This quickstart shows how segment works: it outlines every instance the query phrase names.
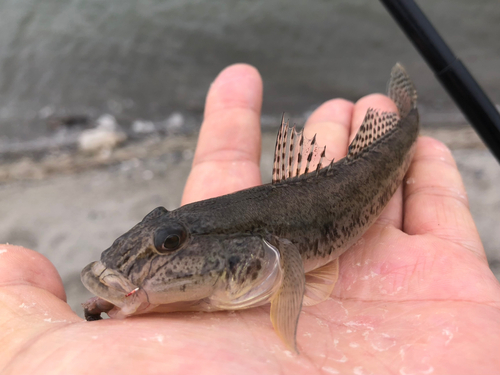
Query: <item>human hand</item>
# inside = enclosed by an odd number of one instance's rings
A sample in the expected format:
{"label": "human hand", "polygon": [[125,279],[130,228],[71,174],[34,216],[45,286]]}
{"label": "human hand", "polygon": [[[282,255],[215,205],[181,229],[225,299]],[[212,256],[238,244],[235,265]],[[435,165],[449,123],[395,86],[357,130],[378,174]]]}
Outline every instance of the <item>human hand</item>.
{"label": "human hand", "polygon": [[[399,189],[380,218],[358,243],[340,258],[340,277],[330,300],[311,307],[304,307],[299,322],[297,338],[299,357],[287,351],[271,326],[268,306],[235,312],[197,313],[177,313],[85,322],[69,309],[59,275],[51,263],[39,253],[13,246],[0,245],[0,355],[0,374],[84,374],[88,373],[147,374],[173,373],[220,374],[271,373],[380,374],[485,374],[499,372],[500,286],[488,267],[482,246],[467,206],[467,198],[451,154],[442,144],[429,138],[419,138],[416,154],[403,187]],[[191,174],[186,185],[183,203],[221,195],[259,184],[261,80],[254,68],[237,64],[224,70],[213,83],[208,95],[204,120]],[[394,111],[395,105],[383,95],[370,95],[353,104],[343,100],[332,100],[319,107],[307,121],[306,134],[318,134],[317,140],[326,144],[329,159],[343,157],[368,107]]]}

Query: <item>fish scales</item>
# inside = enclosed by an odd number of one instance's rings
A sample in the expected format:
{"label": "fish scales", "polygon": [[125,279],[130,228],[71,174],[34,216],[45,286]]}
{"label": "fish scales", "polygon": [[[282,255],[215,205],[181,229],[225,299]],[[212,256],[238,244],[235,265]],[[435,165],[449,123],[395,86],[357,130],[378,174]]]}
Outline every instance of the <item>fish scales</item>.
{"label": "fish scales", "polygon": [[115,241],[111,247],[103,252],[100,261],[89,264],[82,272],[82,282],[97,296],[83,304],[88,320],[98,319],[102,311],[115,318],[150,312],[189,311],[210,311],[247,308],[271,302],[271,320],[276,331],[289,348],[296,350],[296,328],[302,306],[320,303],[329,297],[338,276],[338,257],[363,235],[378,217],[403,180],[413,155],[419,128],[415,89],[403,68],[398,63],[393,69],[388,91],[399,110],[399,115],[370,109],[350,147],[347,156],[322,168],[324,149],[319,153],[316,139],[308,140],[283,120],[278,136],[273,174],[273,183],[259,186],[223,196],[189,204],[172,211],[159,207],[152,211],[138,224]]}
{"label": "fish scales", "polygon": [[[414,124],[407,120],[405,126],[390,134],[374,146],[372,152],[366,153],[352,163],[345,159],[334,164],[329,172],[325,167],[318,176],[313,173],[297,178],[276,183],[259,186],[232,194],[184,206],[175,211],[175,217],[189,224],[193,233],[202,234],[211,233],[228,234],[253,232],[263,235],[270,233],[280,236],[284,236],[295,243],[311,242],[312,238],[316,243],[346,242],[346,237],[356,237],[365,225],[371,225],[381,212],[400,184],[412,155],[409,150],[414,143],[417,134]],[[299,250],[303,258],[310,259],[314,250],[307,246],[300,246]],[[326,251],[331,252],[333,247],[329,245],[317,255],[323,256]],[[414,135],[409,138],[408,134],[413,130]]]}

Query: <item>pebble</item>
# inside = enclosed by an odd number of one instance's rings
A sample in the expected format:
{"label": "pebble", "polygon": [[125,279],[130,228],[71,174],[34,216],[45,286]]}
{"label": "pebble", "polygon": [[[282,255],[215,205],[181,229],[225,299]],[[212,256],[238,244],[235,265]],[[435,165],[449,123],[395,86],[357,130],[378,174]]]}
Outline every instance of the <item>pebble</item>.
{"label": "pebble", "polygon": [[84,130],[80,135],[78,139],[78,145],[80,150],[87,152],[96,152],[106,150],[110,150],[116,147],[125,141],[127,137],[125,133],[121,131],[116,120],[112,115],[107,114],[100,116],[96,122],[96,127],[92,129]]}

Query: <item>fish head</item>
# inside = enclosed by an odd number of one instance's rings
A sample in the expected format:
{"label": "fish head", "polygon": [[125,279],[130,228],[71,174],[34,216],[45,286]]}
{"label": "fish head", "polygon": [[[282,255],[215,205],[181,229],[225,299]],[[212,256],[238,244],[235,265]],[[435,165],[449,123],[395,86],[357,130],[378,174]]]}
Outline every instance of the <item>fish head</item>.
{"label": "fish head", "polygon": [[247,234],[200,233],[164,208],[160,207],[152,211],[138,224],[114,241],[111,247],[102,253],[100,261],[94,262],[83,269],[81,275],[83,284],[94,294],[115,306],[109,315],[113,317],[120,317],[152,311],[211,310],[245,308],[265,303],[277,290],[281,281],[280,257],[278,250],[260,236]]}

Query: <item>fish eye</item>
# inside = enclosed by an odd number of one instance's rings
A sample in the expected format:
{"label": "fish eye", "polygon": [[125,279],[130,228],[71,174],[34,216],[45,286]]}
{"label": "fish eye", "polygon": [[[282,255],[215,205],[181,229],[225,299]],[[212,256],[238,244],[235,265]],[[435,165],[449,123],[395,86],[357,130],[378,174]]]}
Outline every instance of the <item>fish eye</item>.
{"label": "fish eye", "polygon": [[165,240],[163,244],[163,248],[172,250],[178,248],[180,244],[180,237],[176,234],[171,234],[173,235],[169,235]]}
{"label": "fish eye", "polygon": [[184,229],[180,228],[164,228],[156,232],[154,236],[154,243],[156,250],[160,253],[165,254],[176,250],[180,248],[184,242],[186,238],[186,233]]}

